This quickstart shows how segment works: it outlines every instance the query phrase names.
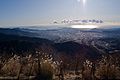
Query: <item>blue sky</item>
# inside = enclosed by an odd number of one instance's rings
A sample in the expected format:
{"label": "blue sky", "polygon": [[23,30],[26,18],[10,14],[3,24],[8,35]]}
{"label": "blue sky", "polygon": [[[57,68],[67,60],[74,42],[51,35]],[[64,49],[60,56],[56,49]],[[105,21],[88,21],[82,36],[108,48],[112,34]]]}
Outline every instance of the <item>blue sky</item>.
{"label": "blue sky", "polygon": [[0,26],[12,26],[29,25],[35,25],[51,23],[55,20],[62,21],[60,20],[67,19],[98,19],[112,21],[120,21],[120,0],[86,0],[86,5],[83,5],[81,0],[79,3],[77,0],[0,0]]}

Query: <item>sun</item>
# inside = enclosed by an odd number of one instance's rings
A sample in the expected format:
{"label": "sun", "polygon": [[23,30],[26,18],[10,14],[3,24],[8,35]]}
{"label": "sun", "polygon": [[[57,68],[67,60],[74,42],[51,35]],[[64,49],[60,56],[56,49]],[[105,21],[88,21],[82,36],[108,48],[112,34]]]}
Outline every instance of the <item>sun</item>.
{"label": "sun", "polygon": [[83,5],[85,5],[86,4],[86,0],[81,0],[83,1]]}
{"label": "sun", "polygon": [[86,4],[86,0],[77,0],[77,1],[82,3],[84,6]]}

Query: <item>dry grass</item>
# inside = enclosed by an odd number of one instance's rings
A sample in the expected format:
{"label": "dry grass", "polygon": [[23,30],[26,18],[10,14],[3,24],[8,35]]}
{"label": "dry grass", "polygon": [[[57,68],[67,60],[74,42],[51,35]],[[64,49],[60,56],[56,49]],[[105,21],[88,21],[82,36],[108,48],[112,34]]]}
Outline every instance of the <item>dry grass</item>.
{"label": "dry grass", "polygon": [[[84,78],[82,79],[120,79],[120,66],[114,62],[119,62],[119,61],[111,56],[107,57],[104,56],[103,58],[96,63],[90,62],[92,61],[87,60],[81,64],[79,65],[83,65],[83,68],[79,69],[77,69],[79,74],[76,74],[76,69],[74,70],[64,70],[67,69],[61,66],[61,64],[65,62],[62,62],[62,63],[55,60],[54,59],[52,56],[53,55],[49,55],[46,53],[41,53],[43,54],[38,57],[37,53],[35,56],[29,55],[24,57],[16,55],[15,55],[12,57],[11,57],[5,61],[4,62],[1,58],[0,62],[1,66],[0,67],[0,79],[19,79],[17,78],[24,79],[32,79],[36,77],[41,75],[50,79],[47,80],[53,80],[51,79],[57,80],[61,78],[62,79],[60,76],[63,76],[63,79],[66,80],[73,80],[78,78],[80,79]],[[37,65],[41,64],[40,65],[40,66]],[[95,64],[95,66],[92,65]],[[40,71],[38,70],[39,68],[40,70]],[[40,74],[40,75],[38,74],[39,72]],[[40,54],[39,52],[38,54]],[[73,65],[75,65],[74,63]]]}

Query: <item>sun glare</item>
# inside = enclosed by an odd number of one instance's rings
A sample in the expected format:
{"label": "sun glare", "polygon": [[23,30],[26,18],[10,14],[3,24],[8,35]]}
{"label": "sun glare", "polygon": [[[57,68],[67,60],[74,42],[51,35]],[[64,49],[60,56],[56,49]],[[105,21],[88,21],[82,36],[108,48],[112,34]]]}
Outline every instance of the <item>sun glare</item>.
{"label": "sun glare", "polygon": [[87,4],[86,3],[86,0],[83,0],[83,5]]}
{"label": "sun glare", "polygon": [[94,28],[98,28],[98,26],[96,25],[72,25],[71,28],[86,28],[87,30],[87,28],[91,29]]}
{"label": "sun glare", "polygon": [[86,4],[86,0],[77,0],[77,1],[82,3],[84,6]]}

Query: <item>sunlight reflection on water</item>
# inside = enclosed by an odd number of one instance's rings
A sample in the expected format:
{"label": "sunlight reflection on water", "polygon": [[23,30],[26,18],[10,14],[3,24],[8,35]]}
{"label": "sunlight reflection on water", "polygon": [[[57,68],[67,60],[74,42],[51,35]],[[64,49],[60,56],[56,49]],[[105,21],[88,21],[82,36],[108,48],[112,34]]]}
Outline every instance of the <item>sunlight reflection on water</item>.
{"label": "sunlight reflection on water", "polygon": [[96,25],[72,25],[71,28],[90,28],[90,29],[94,28],[98,28],[98,26]]}

